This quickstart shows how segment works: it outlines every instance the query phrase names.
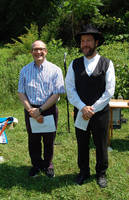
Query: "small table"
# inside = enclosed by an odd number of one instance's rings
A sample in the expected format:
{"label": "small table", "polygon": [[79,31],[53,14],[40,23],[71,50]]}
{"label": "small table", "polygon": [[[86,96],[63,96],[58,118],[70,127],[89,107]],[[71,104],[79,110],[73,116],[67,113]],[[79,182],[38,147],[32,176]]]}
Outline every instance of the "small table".
{"label": "small table", "polygon": [[110,118],[109,123],[108,138],[108,146],[110,146],[111,142],[111,137],[113,137],[113,109],[116,108],[128,108],[129,110],[129,100],[117,99],[111,99],[109,103],[110,109]]}

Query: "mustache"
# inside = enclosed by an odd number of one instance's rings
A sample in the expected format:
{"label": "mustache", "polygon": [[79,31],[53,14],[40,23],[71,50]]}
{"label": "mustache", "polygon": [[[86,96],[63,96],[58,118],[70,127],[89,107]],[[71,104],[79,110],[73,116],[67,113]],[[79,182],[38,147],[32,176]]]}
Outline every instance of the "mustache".
{"label": "mustache", "polygon": [[92,48],[88,46],[84,46],[83,48],[82,46],[82,49],[87,48]]}

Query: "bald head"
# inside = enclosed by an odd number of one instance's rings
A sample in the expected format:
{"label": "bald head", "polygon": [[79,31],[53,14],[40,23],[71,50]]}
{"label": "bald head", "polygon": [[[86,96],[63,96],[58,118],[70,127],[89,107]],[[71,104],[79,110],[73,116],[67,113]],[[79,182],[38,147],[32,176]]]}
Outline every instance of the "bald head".
{"label": "bald head", "polygon": [[37,41],[33,42],[32,46],[32,50],[31,51],[32,55],[37,66],[40,66],[44,61],[47,54],[46,44],[42,41],[40,40],[35,40]]}
{"label": "bald head", "polygon": [[37,40],[33,42],[32,45],[32,51],[34,47],[34,46],[40,44],[42,44],[46,49],[46,45],[43,41],[39,40]]}

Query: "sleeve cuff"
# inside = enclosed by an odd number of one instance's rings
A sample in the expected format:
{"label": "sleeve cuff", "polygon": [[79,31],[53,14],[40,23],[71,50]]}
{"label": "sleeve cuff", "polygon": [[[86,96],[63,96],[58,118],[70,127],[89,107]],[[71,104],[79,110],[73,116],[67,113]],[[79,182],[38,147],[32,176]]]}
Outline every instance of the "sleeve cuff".
{"label": "sleeve cuff", "polygon": [[86,106],[87,105],[82,102],[80,102],[77,107],[81,112],[82,108]]}
{"label": "sleeve cuff", "polygon": [[53,91],[53,94],[62,94],[66,93],[66,92],[63,86],[61,88]]}

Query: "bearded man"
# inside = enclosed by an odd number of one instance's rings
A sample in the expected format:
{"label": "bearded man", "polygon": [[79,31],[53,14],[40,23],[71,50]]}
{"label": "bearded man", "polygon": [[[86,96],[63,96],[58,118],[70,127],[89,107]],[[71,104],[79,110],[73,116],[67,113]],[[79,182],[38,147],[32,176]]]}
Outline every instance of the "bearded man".
{"label": "bearded man", "polygon": [[81,32],[76,36],[80,39],[81,52],[85,55],[72,61],[68,69],[65,81],[68,99],[74,107],[75,132],[76,134],[78,150],[78,166],[80,170],[76,180],[77,184],[81,185],[84,181],[90,177],[89,154],[89,143],[91,134],[92,132],[93,139],[96,149],[96,176],[97,182],[100,187],[107,187],[106,172],[108,165],[108,154],[107,149],[108,135],[109,113],[109,102],[114,93],[115,87],[115,76],[114,67],[112,61],[98,54],[96,48],[102,44],[104,40],[101,32],[92,25],[87,25],[82,32]]}

